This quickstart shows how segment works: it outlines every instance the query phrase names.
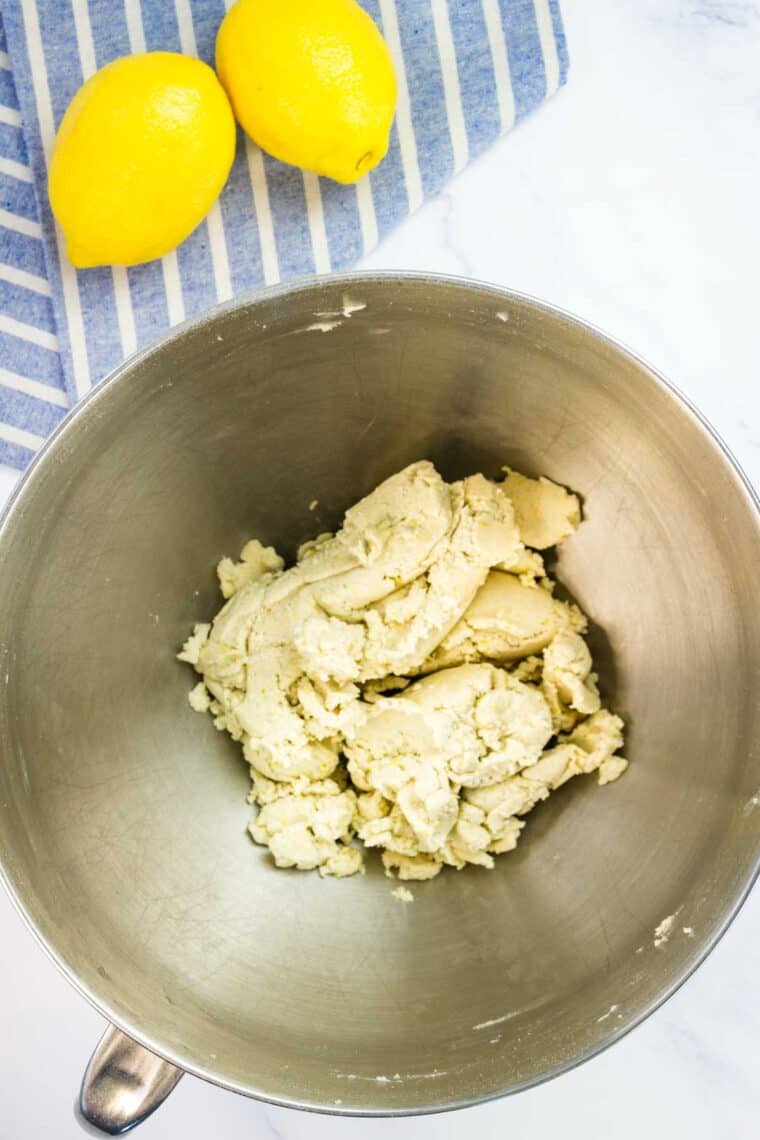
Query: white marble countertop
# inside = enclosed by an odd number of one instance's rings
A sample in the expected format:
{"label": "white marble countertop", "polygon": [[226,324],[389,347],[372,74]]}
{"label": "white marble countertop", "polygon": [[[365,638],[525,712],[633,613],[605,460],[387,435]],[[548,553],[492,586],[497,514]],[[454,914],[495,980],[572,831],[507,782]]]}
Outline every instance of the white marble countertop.
{"label": "white marble countertop", "polygon": [[[569,85],[558,97],[468,169],[364,263],[368,267],[438,270],[494,281],[537,295],[576,312],[637,349],[687,393],[720,431],[757,487],[760,483],[760,349],[758,311],[760,144],[760,0],[563,0],[573,67]],[[760,1020],[756,967],[760,948],[760,894],[757,890],[713,954],[681,991],[637,1030],[597,1059],[541,1088],[484,1107],[437,1117],[371,1121],[325,1118],[261,1106],[188,1077],[140,1133],[146,1140],[281,1137],[285,1140],[407,1140],[562,1136],[564,1140],[666,1140],[747,1140],[756,1136],[760,1104],[756,1077]],[[0,897],[0,1138],[80,1140],[72,1109],[84,1064],[103,1027],[102,1019],[70,988],[29,936],[4,896]],[[14,483],[14,473],[0,468],[0,502]]]}

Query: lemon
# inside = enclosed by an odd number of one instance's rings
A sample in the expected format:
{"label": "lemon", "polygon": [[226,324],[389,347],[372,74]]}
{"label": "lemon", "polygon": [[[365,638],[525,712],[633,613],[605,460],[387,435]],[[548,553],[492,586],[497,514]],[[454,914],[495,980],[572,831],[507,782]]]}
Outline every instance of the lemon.
{"label": "lemon", "polygon": [[356,182],[386,155],[396,99],[396,79],[390,54],[380,31],[355,0],[238,0],[225,16],[216,41],[216,67],[240,124],[261,148],[280,159],[344,183]]}
{"label": "lemon", "polygon": [[186,237],[209,211],[225,182],[234,157],[236,127],[228,99],[212,69],[197,59],[170,52],[153,52],[122,57],[102,68],[79,89],[64,115],[55,142],[49,173],[49,195],[52,208],[66,238],[69,258],[77,268],[107,264],[132,265],[162,256]]}

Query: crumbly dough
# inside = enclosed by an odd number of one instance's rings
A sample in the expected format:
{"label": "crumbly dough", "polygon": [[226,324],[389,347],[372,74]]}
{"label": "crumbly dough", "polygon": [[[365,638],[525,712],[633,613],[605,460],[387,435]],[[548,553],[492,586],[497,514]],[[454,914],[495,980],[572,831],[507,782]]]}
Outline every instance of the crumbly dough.
{"label": "crumbly dough", "polygon": [[251,539],[242,549],[239,562],[235,563],[230,558],[223,558],[217,568],[221,591],[225,599],[231,598],[242,586],[266,573],[273,573],[283,569],[284,561],[271,546],[265,548],[257,539]]}
{"label": "crumbly dough", "polygon": [[414,895],[410,890],[402,885],[398,885],[391,893],[393,897],[404,903],[408,904],[414,902]]}
{"label": "crumbly dough", "polygon": [[554,546],[570,537],[580,522],[580,506],[578,498],[563,487],[544,477],[532,479],[505,467],[506,476],[502,487],[512,503],[521,537],[526,545],[536,550],[541,550]]}
{"label": "crumbly dough", "polygon": [[523,815],[573,775],[597,770],[600,784],[618,778],[627,763],[615,754],[622,744],[622,721],[602,708],[591,658],[583,636],[587,621],[577,606],[555,599],[539,551],[569,536],[581,520],[578,499],[558,484],[509,471],[503,484],[475,475],[448,485],[429,462],[421,461],[392,476],[347,512],[341,529],[305,543],[289,569],[274,549],[251,539],[237,562],[222,558],[217,571],[226,603],[212,623],[197,625],[179,655],[202,675],[189,697],[192,708],[213,714],[215,726],[240,742],[252,776],[251,802],[258,807],[249,829],[254,841],[268,847],[276,865],[344,877],[364,870],[363,848],[379,848],[386,872],[406,881],[433,878],[444,865],[493,867],[494,857],[515,847],[524,824]]}

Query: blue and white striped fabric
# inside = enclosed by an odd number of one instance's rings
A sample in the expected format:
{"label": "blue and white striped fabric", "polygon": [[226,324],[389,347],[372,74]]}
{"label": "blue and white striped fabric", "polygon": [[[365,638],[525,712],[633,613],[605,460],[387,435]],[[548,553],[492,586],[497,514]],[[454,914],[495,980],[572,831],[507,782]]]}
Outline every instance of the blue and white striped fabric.
{"label": "blue and white striped fabric", "polygon": [[57,326],[48,277],[46,257],[34,186],[21,124],[21,116],[3,28],[0,24],[0,461],[18,467],[25,466],[44,437],[54,428],[69,406],[56,330]]}
{"label": "blue and white striped fabric", "polygon": [[380,166],[356,186],[342,186],[277,162],[241,136],[236,161],[227,186],[204,223],[175,251],[159,261],[133,268],[74,270],[68,261],[46,197],[46,170],[56,129],[75,90],[99,67],[125,53],[159,49],[180,51],[212,61],[216,31],[231,0],[0,0],[0,187],[0,461],[22,468],[72,403],[130,353],[182,319],[251,287],[348,267],[451,177],[564,83],[569,63],[557,0],[359,0],[382,30],[393,54],[399,80],[398,109],[388,155]]}

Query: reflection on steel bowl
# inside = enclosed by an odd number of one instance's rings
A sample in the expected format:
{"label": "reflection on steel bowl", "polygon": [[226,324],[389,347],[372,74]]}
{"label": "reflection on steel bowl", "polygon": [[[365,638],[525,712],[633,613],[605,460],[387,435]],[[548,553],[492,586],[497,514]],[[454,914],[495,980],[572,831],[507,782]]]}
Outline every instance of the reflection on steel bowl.
{"label": "reflection on steel bowl", "polygon": [[[260,294],[205,314],[126,363],[69,416],[22,482],[0,528],[2,658],[0,694],[0,858],[8,887],[33,930],[69,978],[115,1024],[88,1069],[81,1104],[89,1119],[113,1133],[148,1113],[186,1070],[240,1092],[297,1107],[376,1115],[453,1109],[533,1085],[597,1053],[651,1013],[708,953],[749,891],[760,855],[760,713],[750,679],[760,667],[760,525],[756,500],[725,450],[693,410],[642,362],[586,325],[530,299],[458,280],[388,275],[333,278]],[[491,872],[446,873],[418,892],[413,906],[400,906],[380,868],[341,882],[280,870],[246,838],[248,773],[235,744],[186,705],[187,678],[173,656],[192,623],[215,611],[215,562],[253,533],[292,559],[302,539],[336,526],[346,507],[407,463],[428,457],[449,481],[478,470],[494,477],[504,464],[569,485],[583,497],[584,527],[558,554],[557,576],[592,619],[589,639],[604,698],[625,720],[630,771],[610,795],[589,795],[572,784],[537,808],[520,846]]]}

